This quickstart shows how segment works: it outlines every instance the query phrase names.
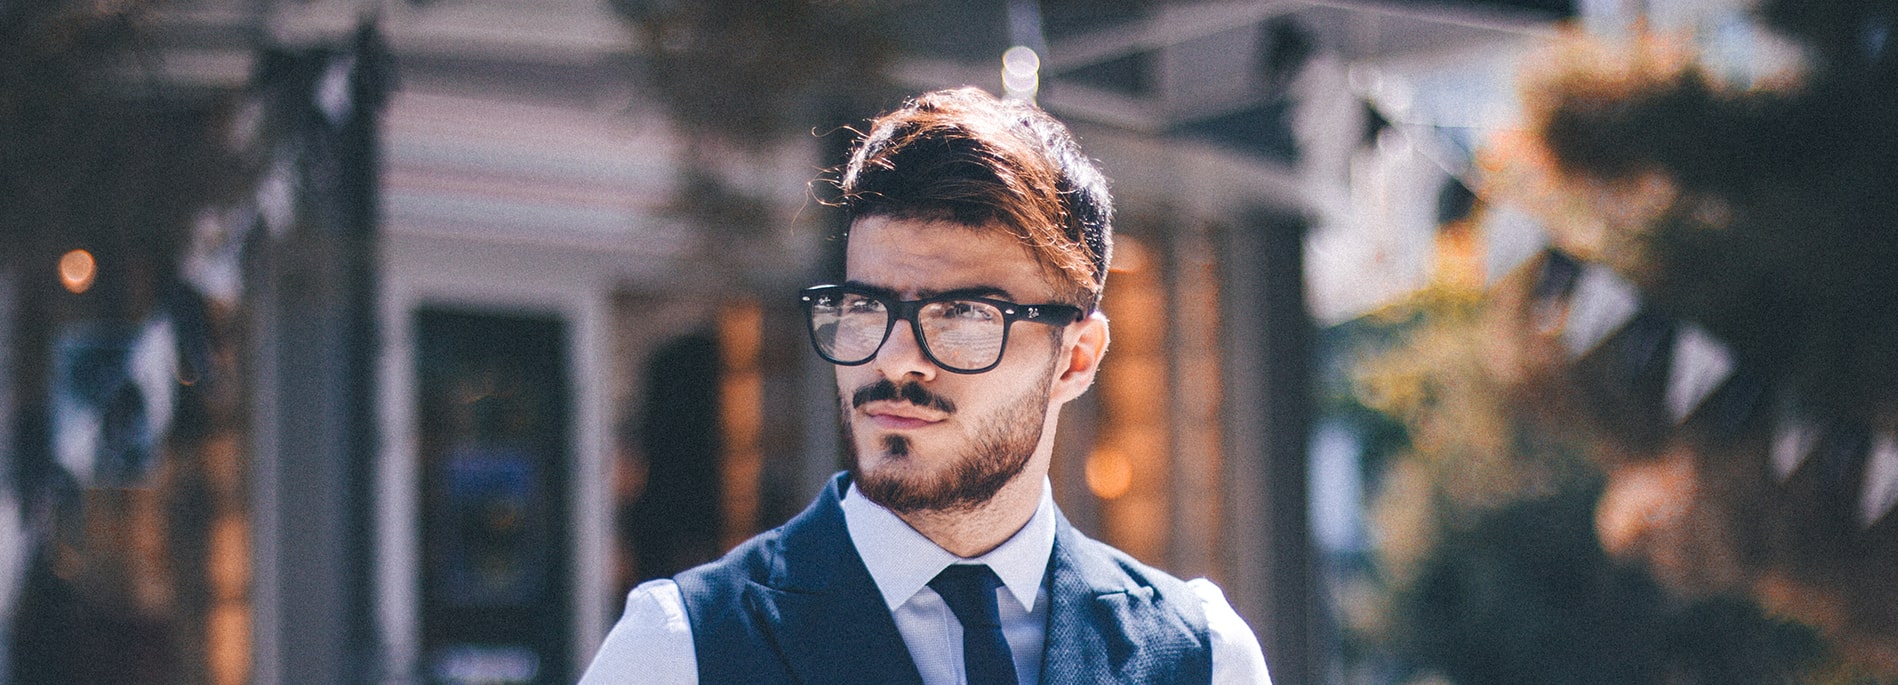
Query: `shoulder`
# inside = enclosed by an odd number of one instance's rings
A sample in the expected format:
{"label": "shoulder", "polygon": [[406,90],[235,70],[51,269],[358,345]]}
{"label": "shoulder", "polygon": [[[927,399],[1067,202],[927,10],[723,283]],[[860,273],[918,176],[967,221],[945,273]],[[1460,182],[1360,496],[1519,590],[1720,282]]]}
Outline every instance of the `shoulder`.
{"label": "shoulder", "polygon": [[1270,680],[1262,649],[1255,634],[1244,620],[1231,606],[1218,586],[1208,579],[1200,578],[1185,582],[1188,587],[1196,595],[1207,620],[1208,633],[1212,649],[1213,683],[1252,683],[1269,685]]}
{"label": "shoulder", "polygon": [[1199,601],[1188,583],[1160,569],[1144,564],[1131,555],[1105,543],[1090,538],[1069,526],[1064,526],[1064,530],[1057,534],[1057,544],[1066,547],[1068,560],[1079,568],[1091,587],[1097,591],[1119,588],[1149,588],[1162,599],[1189,616],[1192,624],[1203,623]]}
{"label": "shoulder", "polygon": [[782,527],[756,535],[740,544],[718,559],[679,573],[675,578],[679,590],[690,602],[710,594],[714,595],[739,589],[748,581],[763,582],[773,575],[774,569],[781,563]]}
{"label": "shoulder", "polygon": [[1212,682],[1269,685],[1270,681],[1262,650],[1253,631],[1232,607],[1216,584],[1205,578],[1184,581],[1166,572],[1142,563],[1126,553],[1070,529],[1065,539],[1075,550],[1070,556],[1080,564],[1093,567],[1084,571],[1098,588],[1100,584],[1116,582],[1112,577],[1117,576],[1139,587],[1150,588],[1162,603],[1184,619],[1210,654]]}
{"label": "shoulder", "polygon": [[653,580],[640,585],[629,593],[624,614],[608,635],[580,682],[584,685],[638,681],[674,685],[691,685],[697,683],[696,656],[691,628],[678,586],[672,580]]}
{"label": "shoulder", "polygon": [[782,525],[748,539],[714,561],[675,575],[689,609],[696,615],[698,605],[733,600],[749,582],[776,587],[792,579],[796,570],[825,569],[845,555],[855,554],[849,539],[839,498],[846,481],[840,473],[806,509]]}

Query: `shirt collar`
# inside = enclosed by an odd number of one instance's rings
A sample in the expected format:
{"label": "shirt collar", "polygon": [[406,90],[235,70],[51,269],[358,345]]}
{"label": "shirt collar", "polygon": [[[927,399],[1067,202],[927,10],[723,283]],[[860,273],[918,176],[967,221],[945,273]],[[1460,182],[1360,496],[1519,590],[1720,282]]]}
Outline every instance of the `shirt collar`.
{"label": "shirt collar", "polygon": [[1044,476],[1041,497],[1034,514],[1022,529],[995,549],[981,556],[963,559],[935,544],[887,509],[865,498],[853,482],[841,503],[850,538],[891,611],[905,603],[947,566],[959,562],[988,564],[1026,611],[1031,611],[1050,559],[1055,535],[1055,515],[1050,483]]}

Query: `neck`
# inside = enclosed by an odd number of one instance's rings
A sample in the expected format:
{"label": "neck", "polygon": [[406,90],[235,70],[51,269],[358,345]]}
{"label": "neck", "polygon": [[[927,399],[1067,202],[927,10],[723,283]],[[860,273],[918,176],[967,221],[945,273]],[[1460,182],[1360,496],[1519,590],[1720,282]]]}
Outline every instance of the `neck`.
{"label": "neck", "polygon": [[1030,468],[1018,475],[987,501],[974,508],[951,511],[920,511],[896,514],[908,525],[944,549],[962,558],[976,557],[993,550],[1020,531],[1032,517],[1039,505],[1046,471]]}

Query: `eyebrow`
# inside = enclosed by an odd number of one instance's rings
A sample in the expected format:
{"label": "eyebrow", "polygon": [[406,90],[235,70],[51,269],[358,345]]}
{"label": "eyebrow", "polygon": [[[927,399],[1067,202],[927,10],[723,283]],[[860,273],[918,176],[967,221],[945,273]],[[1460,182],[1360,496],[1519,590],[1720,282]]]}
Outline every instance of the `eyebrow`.
{"label": "eyebrow", "polygon": [[[1014,301],[1014,297],[1006,290],[995,286],[972,286],[946,290],[919,290],[917,299],[924,299],[944,297],[955,298],[987,298]],[[899,300],[903,299],[894,290],[854,280],[847,280],[844,285]]]}

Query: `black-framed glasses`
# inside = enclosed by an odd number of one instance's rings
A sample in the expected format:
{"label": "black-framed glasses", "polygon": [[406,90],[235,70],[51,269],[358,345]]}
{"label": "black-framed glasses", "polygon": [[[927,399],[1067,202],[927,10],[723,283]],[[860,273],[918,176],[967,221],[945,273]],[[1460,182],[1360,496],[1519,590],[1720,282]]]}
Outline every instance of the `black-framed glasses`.
{"label": "black-framed glasses", "polygon": [[862,365],[874,358],[899,320],[907,320],[924,355],[935,365],[952,372],[974,375],[994,368],[1001,360],[1011,325],[1018,320],[1062,327],[1085,317],[1082,308],[1063,304],[1024,305],[988,298],[949,295],[902,301],[883,293],[847,285],[820,285],[804,289],[800,294],[814,348],[827,362],[846,366]]}

